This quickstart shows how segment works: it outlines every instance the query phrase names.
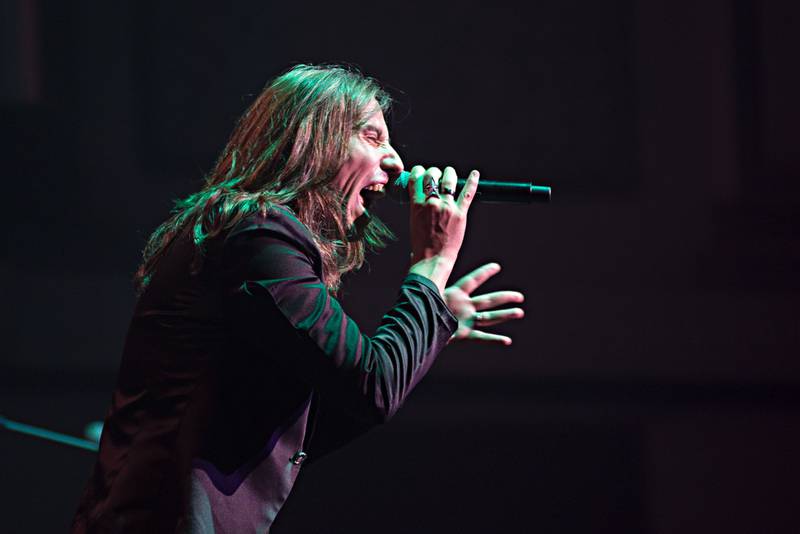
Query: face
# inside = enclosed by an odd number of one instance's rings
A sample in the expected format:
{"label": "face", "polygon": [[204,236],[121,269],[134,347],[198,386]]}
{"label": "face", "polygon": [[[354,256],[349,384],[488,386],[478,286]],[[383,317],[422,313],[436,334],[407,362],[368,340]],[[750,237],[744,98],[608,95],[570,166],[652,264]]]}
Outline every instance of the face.
{"label": "face", "polygon": [[402,160],[389,142],[388,131],[383,114],[377,102],[373,102],[372,110],[365,125],[352,135],[349,144],[349,155],[332,183],[342,192],[347,206],[348,224],[352,224],[359,217],[365,214],[372,201],[384,191],[389,180],[396,178],[403,169]]}

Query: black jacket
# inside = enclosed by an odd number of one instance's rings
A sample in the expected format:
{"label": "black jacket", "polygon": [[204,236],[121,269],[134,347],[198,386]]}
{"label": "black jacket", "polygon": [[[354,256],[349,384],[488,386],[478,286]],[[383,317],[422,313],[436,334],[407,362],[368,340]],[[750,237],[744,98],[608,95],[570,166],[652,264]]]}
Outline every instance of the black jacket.
{"label": "black jacket", "polygon": [[288,210],[274,206],[265,217],[252,214],[225,236],[209,244],[201,268],[191,275],[195,249],[187,230],[169,246],[145,292],[139,297],[128,333],[116,388],[102,434],[99,455],[73,523],[72,532],[197,532],[236,533],[267,532],[293,485],[301,465],[353,439],[356,435],[390,418],[427,371],[458,325],[431,280],[412,274],[403,281],[395,306],[387,312],[374,336],[364,336],[323,285],[320,254],[307,228]]}

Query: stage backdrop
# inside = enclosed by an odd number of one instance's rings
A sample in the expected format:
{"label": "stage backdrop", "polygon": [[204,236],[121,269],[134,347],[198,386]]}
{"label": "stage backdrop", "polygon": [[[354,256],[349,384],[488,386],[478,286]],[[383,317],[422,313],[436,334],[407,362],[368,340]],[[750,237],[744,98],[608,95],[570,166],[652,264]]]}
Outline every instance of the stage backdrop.
{"label": "stage backdrop", "polygon": [[[146,238],[167,215],[174,200],[198,189],[239,116],[269,79],[295,63],[346,62],[381,80],[396,99],[390,134],[407,165],[453,165],[462,175],[477,167],[485,178],[529,180],[554,187],[552,204],[527,206],[474,205],[456,277],[490,260],[504,268],[485,290],[514,288],[526,293],[526,320],[497,329],[515,338],[512,348],[449,347],[400,421],[339,457],[341,463],[364,461],[362,474],[386,473],[367,498],[384,519],[395,506],[417,505],[413,498],[430,479],[441,483],[424,495],[429,524],[456,531],[520,530],[595,532],[604,523],[609,532],[739,532],[779,530],[800,504],[789,486],[797,477],[800,328],[797,311],[800,262],[800,159],[795,126],[800,123],[797,8],[786,3],[714,0],[690,6],[667,2],[558,0],[512,5],[476,2],[383,5],[358,2],[41,2],[18,0],[4,3],[0,25],[3,63],[0,108],[3,161],[3,344],[0,377],[4,414],[79,434],[86,421],[103,418],[134,301],[131,280]],[[12,522],[46,531],[66,526],[92,457],[3,434],[13,486]],[[346,282],[341,300],[365,331],[373,330],[393,300],[408,263],[406,207],[385,202],[377,210],[400,238]],[[337,487],[346,502],[366,486],[345,470],[323,477],[333,460],[302,484],[286,509],[295,526],[316,517]],[[481,501],[465,487],[492,485],[493,501]],[[497,458],[485,471],[469,473],[475,456]],[[398,519],[397,531],[426,530]],[[332,531],[356,531],[345,521]]]}

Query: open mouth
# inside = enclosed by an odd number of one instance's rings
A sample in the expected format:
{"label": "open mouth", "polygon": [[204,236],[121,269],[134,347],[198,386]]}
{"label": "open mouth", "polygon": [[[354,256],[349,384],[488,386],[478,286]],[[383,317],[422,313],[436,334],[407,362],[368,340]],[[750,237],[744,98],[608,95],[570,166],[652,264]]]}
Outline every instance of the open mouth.
{"label": "open mouth", "polygon": [[385,188],[385,184],[375,183],[367,186],[362,189],[360,193],[364,201],[364,205],[368,208],[376,201],[382,198],[386,195]]}

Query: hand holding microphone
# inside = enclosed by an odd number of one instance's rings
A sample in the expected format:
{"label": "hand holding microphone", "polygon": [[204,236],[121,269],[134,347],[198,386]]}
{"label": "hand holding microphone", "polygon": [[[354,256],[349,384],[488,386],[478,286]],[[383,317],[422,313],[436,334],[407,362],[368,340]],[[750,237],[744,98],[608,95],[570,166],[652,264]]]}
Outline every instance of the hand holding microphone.
{"label": "hand holding microphone", "polygon": [[403,191],[410,202],[410,232],[412,255],[410,272],[424,276],[433,281],[443,296],[446,284],[455,263],[464,238],[467,220],[467,213],[474,198],[479,182],[479,175],[477,171],[471,172],[460,193],[456,197],[457,177],[453,167],[446,167],[443,172],[435,166],[426,170],[421,166],[414,166],[408,174],[407,191]]}
{"label": "hand holding microphone", "polygon": [[[497,291],[486,294],[474,294],[478,287],[501,270],[500,264],[493,262],[484,265],[464,276],[450,287],[446,285],[463,242],[469,208],[483,184],[477,171],[472,171],[466,180],[459,180],[453,167],[446,167],[443,172],[435,167],[427,169],[417,165],[408,174],[407,191],[401,191],[407,195],[410,202],[410,232],[412,251],[412,265],[409,272],[425,276],[436,284],[447,306],[458,320],[458,328],[451,338],[450,342],[463,340],[491,344],[510,345],[513,341],[507,336],[485,331],[487,327],[524,317],[524,312],[520,307],[501,308],[510,304],[518,304],[524,302],[524,295],[516,291]],[[458,181],[463,184],[458,192]]]}
{"label": "hand holding microphone", "polygon": [[[474,200],[484,202],[523,203],[541,202],[546,203],[550,201],[551,195],[551,187],[535,185],[529,182],[481,180],[476,191]],[[411,173],[404,171],[391,183],[387,193],[389,197],[398,202],[408,202],[409,194],[407,190]],[[458,178],[453,194],[457,196],[466,184],[467,180]]]}

